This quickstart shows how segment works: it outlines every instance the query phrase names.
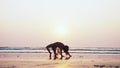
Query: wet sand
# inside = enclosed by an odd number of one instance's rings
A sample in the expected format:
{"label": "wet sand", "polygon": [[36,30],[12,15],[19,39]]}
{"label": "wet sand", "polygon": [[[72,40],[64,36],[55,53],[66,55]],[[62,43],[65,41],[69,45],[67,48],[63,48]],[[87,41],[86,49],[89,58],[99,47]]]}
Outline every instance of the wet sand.
{"label": "wet sand", "polygon": [[81,54],[77,55],[79,54],[75,54],[71,55],[74,56],[68,60],[49,60],[48,58],[48,54],[27,54],[29,55],[23,54],[25,55],[21,54],[22,55],[18,54],[14,54],[15,53],[11,54],[1,54],[0,57],[1,55],[0,62],[0,68],[120,68],[120,59],[119,61],[120,55],[110,54],[112,55],[104,55],[94,54],[96,55],[91,54],[87,55]]}

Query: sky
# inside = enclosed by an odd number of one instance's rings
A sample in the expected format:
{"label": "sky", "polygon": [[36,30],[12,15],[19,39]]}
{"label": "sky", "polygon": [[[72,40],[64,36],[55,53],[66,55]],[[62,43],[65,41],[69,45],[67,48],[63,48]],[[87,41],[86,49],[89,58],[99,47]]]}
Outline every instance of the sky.
{"label": "sky", "polygon": [[58,41],[63,43],[71,47],[120,47],[120,0],[0,0],[0,47],[7,47],[5,46],[12,47],[43,47],[47,46],[47,45]]}

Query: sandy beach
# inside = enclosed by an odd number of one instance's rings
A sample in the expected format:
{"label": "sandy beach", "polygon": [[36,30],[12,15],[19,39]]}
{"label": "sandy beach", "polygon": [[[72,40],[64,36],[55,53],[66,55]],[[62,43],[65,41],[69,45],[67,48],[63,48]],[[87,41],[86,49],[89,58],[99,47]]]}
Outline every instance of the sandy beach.
{"label": "sandy beach", "polygon": [[120,68],[120,62],[119,57],[120,59],[119,55],[120,56],[119,54],[112,54],[114,55],[110,54],[106,55],[100,54],[75,54],[71,55],[74,56],[68,60],[49,60],[48,58],[48,54],[16,54],[12,53],[14,54],[1,54],[0,57],[1,57],[0,60],[0,68]]}

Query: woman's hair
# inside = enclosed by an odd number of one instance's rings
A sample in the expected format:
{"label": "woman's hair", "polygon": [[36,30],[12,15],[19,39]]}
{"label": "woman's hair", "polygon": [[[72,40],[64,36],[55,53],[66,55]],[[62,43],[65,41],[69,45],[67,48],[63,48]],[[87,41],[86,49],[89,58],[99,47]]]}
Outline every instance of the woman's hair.
{"label": "woman's hair", "polygon": [[65,45],[64,48],[64,52],[68,52],[69,48],[69,46]]}

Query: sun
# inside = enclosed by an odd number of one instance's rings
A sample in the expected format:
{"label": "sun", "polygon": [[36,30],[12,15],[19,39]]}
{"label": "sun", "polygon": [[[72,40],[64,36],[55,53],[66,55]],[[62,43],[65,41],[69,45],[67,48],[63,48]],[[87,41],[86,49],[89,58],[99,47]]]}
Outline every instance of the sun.
{"label": "sun", "polygon": [[60,35],[64,35],[66,33],[66,29],[64,27],[61,27],[57,28],[57,33]]}
{"label": "sun", "polygon": [[66,27],[64,26],[58,26],[57,28],[56,26],[56,31],[57,35],[63,36],[66,35],[68,31]]}

